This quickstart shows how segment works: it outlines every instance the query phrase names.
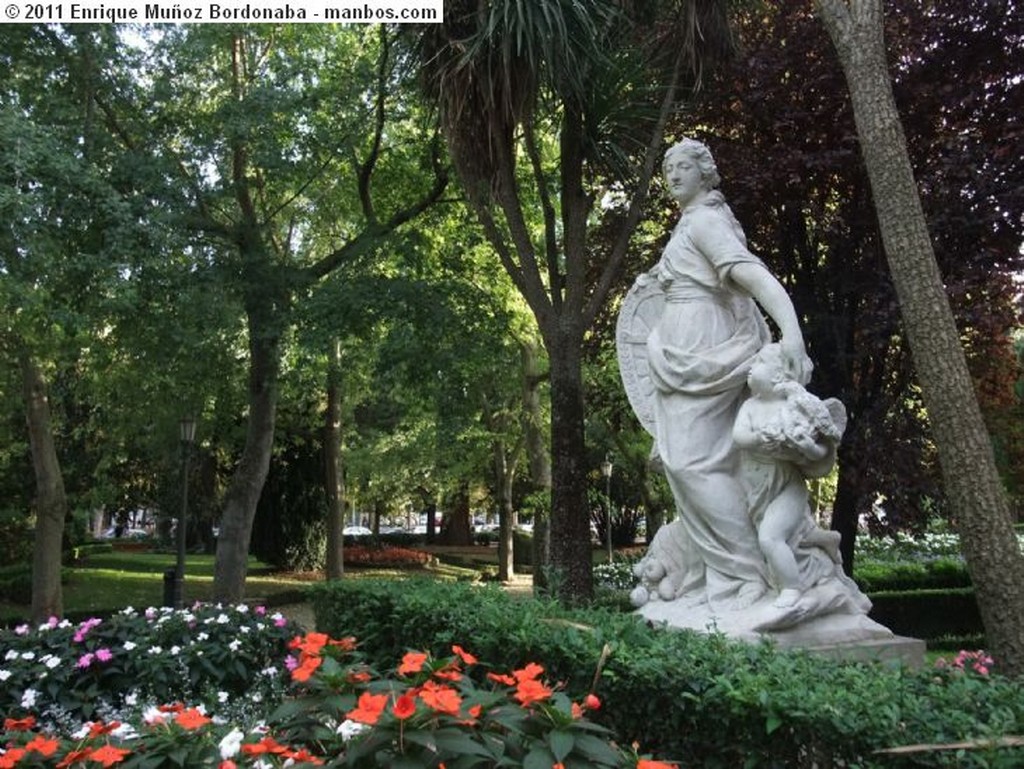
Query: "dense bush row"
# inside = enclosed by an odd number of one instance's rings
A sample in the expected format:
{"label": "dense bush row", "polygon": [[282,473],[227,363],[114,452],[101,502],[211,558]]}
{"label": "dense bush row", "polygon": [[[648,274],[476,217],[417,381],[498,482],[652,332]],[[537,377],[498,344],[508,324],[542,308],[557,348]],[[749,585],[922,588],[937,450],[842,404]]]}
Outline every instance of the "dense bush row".
{"label": "dense bush row", "polygon": [[925,743],[948,743],[1021,733],[1024,728],[1024,690],[1012,682],[954,668],[915,671],[890,666],[831,662],[805,654],[780,652],[767,645],[749,645],[692,633],[655,631],[626,614],[598,611],[567,611],[547,602],[513,600],[501,591],[416,581],[360,581],[316,585],[310,594],[320,629],[336,635],[358,634],[365,652],[380,665],[411,648],[439,652],[455,643],[467,644],[492,664],[513,667],[532,659],[542,661],[551,679],[563,682],[570,697],[594,688],[605,704],[599,716],[627,743],[636,740],[659,755],[681,761],[683,766],[719,767],[844,766],[1019,766],[1024,763],[1022,750],[925,751],[903,756],[876,752],[888,748]]}

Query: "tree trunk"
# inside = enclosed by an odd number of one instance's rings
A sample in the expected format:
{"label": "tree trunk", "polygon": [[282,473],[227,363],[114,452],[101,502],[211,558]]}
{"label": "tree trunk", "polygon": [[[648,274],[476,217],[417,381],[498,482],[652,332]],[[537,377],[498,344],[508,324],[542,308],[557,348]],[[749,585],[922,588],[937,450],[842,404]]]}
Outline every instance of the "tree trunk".
{"label": "tree trunk", "polygon": [[840,534],[840,553],[842,558],[844,573],[852,577],[855,554],[855,548],[858,524],[859,485],[848,467],[860,465],[860,457],[847,458],[852,452],[845,441],[840,444],[837,463],[838,467],[837,487],[832,509],[832,516],[830,528]]}
{"label": "tree trunk", "polygon": [[226,493],[216,553],[214,576],[214,600],[227,603],[237,603],[243,598],[252,527],[257,505],[267,476],[272,452],[278,391],[279,361],[279,336],[272,324],[265,321],[262,314],[250,311],[248,325],[250,356],[249,391],[249,412],[245,445],[239,464],[232,477]]}
{"label": "tree trunk", "polygon": [[443,542],[448,545],[457,546],[467,546],[472,544],[472,535],[470,525],[470,508],[469,487],[467,482],[463,481],[459,485],[451,510],[446,517],[443,533],[444,533]]}
{"label": "tree trunk", "polygon": [[941,463],[946,489],[987,635],[988,647],[1005,674],[1020,675],[1024,670],[1024,563],[1011,522],[1009,506],[996,469],[991,443],[984,426],[952,314],[931,245],[906,146],[906,140],[895,103],[885,57],[881,0],[817,0],[817,7],[836,48],[850,89],[856,124],[874,198],[885,249]]}
{"label": "tree trunk", "polygon": [[[550,503],[552,479],[549,445],[544,434],[543,426],[545,421],[541,406],[541,384],[549,378],[541,366],[539,342],[533,338],[521,342],[522,400],[522,424],[531,490],[548,496],[548,505],[536,507],[534,515],[531,560],[534,589],[543,591],[548,589],[547,574],[550,564],[550,528],[546,510]],[[512,538],[511,528],[516,522],[512,520],[508,536]]]}
{"label": "tree trunk", "polygon": [[502,440],[495,440],[492,444],[492,450],[499,523],[498,556],[498,579],[505,582],[511,580],[514,571],[513,552],[513,525],[512,482],[514,478],[514,471],[509,468],[508,454]]}
{"label": "tree trunk", "polygon": [[584,403],[581,366],[581,341],[573,332],[560,327],[555,335],[547,339],[550,362],[550,373],[552,424],[551,451],[553,476],[560,480],[552,488],[551,539],[551,585],[558,597],[570,602],[576,602],[593,596],[592,562],[587,495],[587,473],[584,464]]}
{"label": "tree trunk", "polygon": [[342,396],[341,355],[340,342],[334,341],[327,377],[327,398],[324,431],[324,442],[325,482],[328,504],[326,527],[327,550],[326,555],[326,576],[328,580],[341,579],[344,574],[343,536],[344,520],[344,485],[341,450],[341,404]]}
{"label": "tree trunk", "polygon": [[51,415],[47,394],[47,385],[39,366],[28,352],[22,352],[20,360],[28,433],[37,492],[31,592],[31,617],[34,624],[41,624],[52,616],[60,617],[63,613],[61,577],[62,541],[67,508],[67,503],[61,470],[53,438]]}

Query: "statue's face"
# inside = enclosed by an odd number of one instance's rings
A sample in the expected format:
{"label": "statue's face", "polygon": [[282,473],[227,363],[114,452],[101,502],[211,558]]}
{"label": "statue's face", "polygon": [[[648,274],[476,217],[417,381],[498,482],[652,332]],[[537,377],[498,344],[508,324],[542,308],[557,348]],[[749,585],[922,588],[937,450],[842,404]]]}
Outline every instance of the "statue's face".
{"label": "statue's face", "polygon": [[782,361],[776,356],[762,354],[755,357],[748,374],[747,383],[752,393],[759,395],[768,395],[772,393],[776,384],[781,378],[781,371]]}
{"label": "statue's face", "polygon": [[688,154],[680,152],[668,154],[664,162],[664,169],[665,180],[671,194],[683,207],[703,191],[702,175],[695,159]]}

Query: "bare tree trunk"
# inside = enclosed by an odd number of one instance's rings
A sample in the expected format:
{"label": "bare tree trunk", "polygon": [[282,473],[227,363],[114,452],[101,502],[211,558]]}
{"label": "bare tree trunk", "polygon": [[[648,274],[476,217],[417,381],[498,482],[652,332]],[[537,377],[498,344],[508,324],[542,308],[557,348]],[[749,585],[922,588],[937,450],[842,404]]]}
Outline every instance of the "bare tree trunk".
{"label": "bare tree trunk", "polygon": [[550,356],[552,416],[552,466],[560,481],[552,490],[551,549],[551,576],[555,584],[551,585],[559,597],[571,602],[593,595],[592,561],[587,494],[587,473],[584,464],[584,403],[580,357],[582,343],[573,334],[560,331],[558,337],[546,340]]}
{"label": "bare tree trunk", "polygon": [[344,574],[343,530],[344,526],[344,485],[341,450],[341,403],[342,399],[341,352],[340,343],[335,339],[327,376],[327,399],[324,432],[325,483],[328,502],[326,529],[327,550],[326,557],[326,576],[328,580],[341,579]]}
{"label": "bare tree trunk", "polygon": [[816,0],[818,11],[833,41],[848,82],[862,150],[871,184],[885,249],[940,458],[946,488],[986,631],[989,648],[1003,672],[1014,676],[1024,673],[1024,564],[1012,526],[1008,502],[996,468],[990,440],[979,409],[955,323],[936,262],[907,151],[906,140],[894,100],[885,56],[882,0]]}
{"label": "bare tree trunk", "polygon": [[514,573],[513,550],[512,502],[511,495],[511,477],[508,471],[508,458],[503,441],[495,440],[492,444],[492,450],[499,522],[498,557],[498,579],[505,582],[510,581]]}
{"label": "bare tree trunk", "polygon": [[215,558],[214,581],[214,599],[221,602],[236,603],[243,598],[252,527],[257,505],[267,476],[272,452],[278,391],[279,357],[279,336],[269,323],[261,322],[261,314],[249,311],[250,372],[249,377],[249,412],[245,446],[239,464],[232,477],[226,494]]}
{"label": "bare tree trunk", "polygon": [[[523,433],[532,491],[548,495],[549,504],[535,509],[532,545],[532,578],[535,589],[544,590],[548,589],[547,574],[550,563],[550,528],[546,510],[550,508],[550,496],[552,484],[551,462],[548,442],[542,429],[546,421],[541,408],[541,386],[547,379],[547,372],[542,369],[540,358],[540,346],[537,340],[529,339],[521,343],[522,395],[522,411]],[[512,540],[512,521],[507,537]]]}
{"label": "bare tree trunk", "polygon": [[27,351],[21,354],[20,360],[27,425],[37,492],[36,497],[36,521],[33,551],[31,599],[31,619],[39,625],[51,616],[63,616],[61,576],[62,542],[67,504],[61,469],[54,444],[46,381],[37,363]]}

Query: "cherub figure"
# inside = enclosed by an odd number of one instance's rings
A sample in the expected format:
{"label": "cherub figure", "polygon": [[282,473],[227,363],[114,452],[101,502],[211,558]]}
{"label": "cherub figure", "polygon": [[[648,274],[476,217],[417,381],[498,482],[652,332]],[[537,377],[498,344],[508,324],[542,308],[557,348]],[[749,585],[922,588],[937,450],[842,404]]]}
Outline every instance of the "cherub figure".
{"label": "cherub figure", "polygon": [[809,585],[802,585],[797,549],[815,547],[823,549],[835,563],[840,563],[838,533],[821,529],[814,522],[810,512],[806,479],[824,476],[831,470],[846,421],[845,409],[837,399],[821,400],[806,391],[790,371],[780,346],[774,343],[763,346],[754,358],[747,380],[751,395],[741,406],[734,425],[733,438],[741,450],[741,476],[747,496],[748,508],[757,532],[759,544],[780,591],[773,605],[783,608],[794,606]]}

